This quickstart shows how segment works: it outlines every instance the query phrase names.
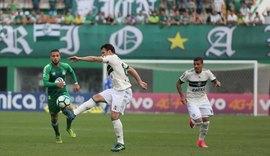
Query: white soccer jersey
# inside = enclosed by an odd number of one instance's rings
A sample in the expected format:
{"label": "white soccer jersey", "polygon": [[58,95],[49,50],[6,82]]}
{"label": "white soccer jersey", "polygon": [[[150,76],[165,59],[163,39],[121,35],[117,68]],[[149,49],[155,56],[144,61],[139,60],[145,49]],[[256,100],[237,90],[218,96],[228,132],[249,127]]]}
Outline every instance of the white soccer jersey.
{"label": "white soccer jersey", "polygon": [[194,69],[191,69],[184,72],[179,79],[183,82],[188,82],[187,91],[187,99],[191,101],[195,101],[202,100],[201,102],[205,100],[208,100],[205,89],[206,87],[207,81],[210,80],[212,81],[216,79],[215,75],[209,70],[207,69],[202,69],[202,72],[198,74],[196,73]]}
{"label": "white soccer jersey", "polygon": [[107,63],[107,72],[110,77],[111,77],[112,81],[112,87],[117,90],[124,90],[131,87],[131,84],[129,80],[127,71],[129,67],[128,65],[121,60],[118,56],[114,54],[115,55],[108,55],[103,57],[103,63]]}

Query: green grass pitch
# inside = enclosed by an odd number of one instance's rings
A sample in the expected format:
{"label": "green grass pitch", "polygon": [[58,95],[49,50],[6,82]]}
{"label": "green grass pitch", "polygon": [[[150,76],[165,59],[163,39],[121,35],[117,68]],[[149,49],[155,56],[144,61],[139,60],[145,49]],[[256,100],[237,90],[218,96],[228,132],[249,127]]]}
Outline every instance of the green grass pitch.
{"label": "green grass pitch", "polygon": [[126,150],[116,153],[111,152],[110,149],[114,144],[116,140],[114,135],[111,121],[109,116],[100,114],[83,114],[77,117],[73,124],[73,128],[77,134],[77,138],[71,139],[65,130],[65,118],[61,113],[60,118],[60,128],[63,141],[63,144],[56,144],[54,138],[54,134],[50,124],[49,114],[44,112],[0,112],[0,156],[95,156],[270,156],[270,117],[237,116],[217,115],[211,118],[210,128],[206,140],[209,148],[205,149],[194,146],[198,136],[198,128],[194,129],[189,128],[187,115],[173,114],[127,114],[122,117],[122,121],[124,128]]}

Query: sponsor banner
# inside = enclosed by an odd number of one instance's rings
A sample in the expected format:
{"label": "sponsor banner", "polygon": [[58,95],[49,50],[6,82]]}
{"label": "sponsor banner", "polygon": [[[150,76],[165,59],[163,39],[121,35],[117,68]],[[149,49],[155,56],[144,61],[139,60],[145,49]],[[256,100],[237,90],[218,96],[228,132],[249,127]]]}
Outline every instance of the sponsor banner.
{"label": "sponsor banner", "polygon": [[133,96],[133,98],[130,105],[127,106],[126,111],[129,112],[171,112],[175,113],[182,112],[187,112],[187,111],[186,107],[182,104],[178,94],[154,93],[134,93]]}
{"label": "sponsor banner", "polygon": [[[44,93],[27,93],[9,92],[0,92],[0,111],[47,111],[48,113],[47,99],[47,95]],[[79,93],[81,94],[70,94],[71,96],[72,103],[76,106],[77,106],[87,100],[93,95],[84,93],[86,94]]]}
{"label": "sponsor banner", "polygon": [[45,94],[35,93],[23,93],[5,92],[0,92],[0,111],[44,111],[44,109],[47,104],[47,98]]}
{"label": "sponsor banner", "polygon": [[248,114],[252,114],[254,109],[253,95],[251,94],[209,94],[209,100],[212,106],[214,112],[217,113],[236,114],[241,113]]}
{"label": "sponsor banner", "polygon": [[[183,113],[187,113],[186,106],[182,104],[181,100],[178,94],[174,94],[158,93],[160,94],[152,93],[148,94],[142,93],[135,93],[131,103],[126,110],[128,112],[164,112]],[[253,94],[208,94],[209,100],[211,104],[215,114],[223,113],[226,114],[253,114],[254,110]],[[270,108],[270,104],[269,95],[258,95],[258,104],[257,108],[258,110],[258,114],[268,114],[268,109]]]}
{"label": "sponsor banner", "polygon": [[[187,113],[187,109],[185,105],[182,104],[179,95],[175,93],[134,93],[134,96],[130,104],[127,106],[126,111],[127,112],[162,113]],[[0,111],[48,111],[47,104],[47,98],[46,94],[42,93],[26,93],[4,92],[0,92]],[[209,100],[212,106],[215,113],[216,114],[222,113],[227,114],[253,114],[254,110],[253,94],[208,94]],[[267,115],[270,107],[269,95],[259,95],[258,98],[258,107],[257,105],[258,114]],[[87,100],[93,95],[89,94],[83,94],[71,94],[72,102],[75,106],[77,106]],[[103,111],[101,104],[100,106],[94,108],[91,112],[96,113],[102,113]]]}

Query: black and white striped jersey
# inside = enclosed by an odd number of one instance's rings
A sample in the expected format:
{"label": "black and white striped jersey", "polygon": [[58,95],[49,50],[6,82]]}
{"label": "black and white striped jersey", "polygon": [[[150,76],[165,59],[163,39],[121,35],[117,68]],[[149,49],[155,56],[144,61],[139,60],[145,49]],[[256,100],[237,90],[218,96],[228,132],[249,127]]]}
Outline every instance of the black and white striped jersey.
{"label": "black and white striped jersey", "polygon": [[206,92],[206,85],[208,80],[212,81],[216,79],[215,75],[209,70],[203,68],[201,73],[199,73],[199,74],[195,72],[194,68],[191,69],[186,71],[179,77],[179,80],[183,82],[187,82],[188,83],[187,88],[187,98],[199,98],[206,97],[207,99]]}
{"label": "black and white striped jersey", "polygon": [[129,67],[128,65],[121,60],[118,56],[114,54],[115,55],[109,55],[102,57],[103,59],[103,63],[107,63],[107,72],[110,77],[111,77],[112,81],[112,87],[117,90],[124,90],[131,87],[131,85],[130,81],[128,77],[128,73],[127,71]]}

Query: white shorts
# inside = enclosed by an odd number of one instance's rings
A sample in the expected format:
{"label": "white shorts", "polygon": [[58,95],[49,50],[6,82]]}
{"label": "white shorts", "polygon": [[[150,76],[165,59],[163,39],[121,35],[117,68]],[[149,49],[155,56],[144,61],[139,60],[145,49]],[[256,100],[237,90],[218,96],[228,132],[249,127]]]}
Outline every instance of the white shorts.
{"label": "white shorts", "polygon": [[202,102],[190,103],[192,102],[187,103],[187,107],[189,114],[190,117],[194,120],[198,119],[202,117],[208,117],[214,115],[210,102],[207,100],[206,102],[205,100]]}
{"label": "white shorts", "polygon": [[130,104],[130,103],[132,99],[132,92],[131,88],[129,88],[125,90],[119,91],[112,88],[110,89],[104,90],[103,92],[99,93],[105,100],[110,106],[111,104],[111,111],[121,113],[123,116],[126,106],[126,105]]}

